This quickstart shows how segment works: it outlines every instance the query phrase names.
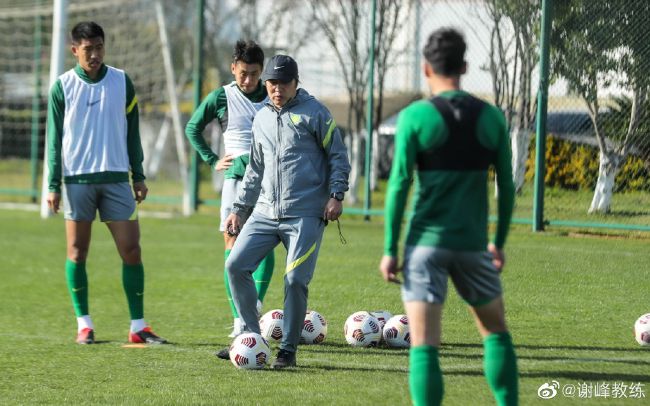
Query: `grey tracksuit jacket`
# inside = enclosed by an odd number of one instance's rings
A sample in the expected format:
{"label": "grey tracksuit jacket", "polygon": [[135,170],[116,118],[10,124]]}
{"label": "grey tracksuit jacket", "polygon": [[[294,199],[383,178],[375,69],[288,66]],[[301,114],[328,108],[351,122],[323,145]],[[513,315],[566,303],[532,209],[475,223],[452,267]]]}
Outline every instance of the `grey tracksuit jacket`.
{"label": "grey tracksuit jacket", "polygon": [[233,205],[233,211],[245,220],[253,210],[268,218],[275,219],[303,217],[322,217],[325,206],[331,193],[347,191],[350,166],[345,146],[335,122],[326,107],[303,89],[298,89],[296,96],[278,111],[269,101],[256,115],[253,124],[253,141],[251,147],[250,162],[247,168],[237,197]]}

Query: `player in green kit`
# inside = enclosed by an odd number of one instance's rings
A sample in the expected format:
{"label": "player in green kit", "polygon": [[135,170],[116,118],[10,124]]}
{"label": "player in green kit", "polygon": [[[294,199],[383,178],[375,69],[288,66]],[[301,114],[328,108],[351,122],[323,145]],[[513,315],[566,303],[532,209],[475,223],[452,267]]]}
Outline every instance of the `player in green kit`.
{"label": "player in green kit", "polygon": [[[67,248],[66,277],[78,323],[77,343],[92,345],[95,341],[95,329],[89,313],[86,262],[90,244],[92,223],[97,212],[110,230],[123,263],[122,278],[130,313],[131,323],[128,340],[133,343],[161,344],[167,342],[153,333],[143,318],[144,272],[141,255],[140,232],[136,205],[145,199],[148,191],[142,166],[143,154],[140,138],[138,104],[133,84],[124,71],[105,65],[103,59],[105,54],[103,29],[95,22],[80,22],[71,30],[72,52],[78,62],[76,66],[59,77],[50,90],[48,105],[48,146],[49,184],[48,205],[53,212],[58,213],[63,194]],[[133,184],[129,186],[129,171]]]}
{"label": "player in green kit", "polygon": [[[236,80],[213,91],[204,99],[187,124],[185,132],[188,139],[204,161],[217,171],[224,171],[224,182],[221,195],[221,216],[220,231],[224,234],[225,252],[225,259],[227,259],[237,237],[229,234],[224,227],[225,220],[231,212],[233,202],[249,161],[249,155],[252,137],[252,123],[255,115],[268,99],[266,90],[260,81],[264,60],[263,50],[253,41],[238,41],[235,45],[231,70]],[[260,264],[253,275],[258,293],[258,313],[271,280],[274,267],[274,256],[272,251]],[[206,126],[216,118],[223,133],[225,154],[220,160],[204,140],[202,133]],[[224,277],[227,295],[234,320],[234,327],[229,337],[235,337],[243,331],[244,325],[233,303],[227,271],[224,266]]]}
{"label": "player in green kit", "polygon": [[[440,405],[443,395],[443,380],[438,359],[441,331],[441,313],[447,290],[448,276],[453,282],[457,291],[469,306],[483,339],[484,353],[484,374],[498,405],[516,405],[518,401],[518,377],[514,347],[506,325],[500,277],[505,260],[503,249],[508,231],[514,204],[510,144],[504,117],[496,107],[476,98],[460,89],[460,76],[466,72],[464,57],[466,46],[462,35],[453,29],[441,29],[432,33],[424,50],[424,71],[434,98],[413,103],[400,113],[395,136],[395,151],[385,204],[385,245],[380,270],[386,281],[397,282],[397,272],[403,271],[402,297],[409,321],[411,341],[409,383],[413,405]],[[488,244],[488,167],[494,167],[497,176],[498,196],[498,223],[493,243]],[[413,195],[413,213],[406,236],[403,267],[398,269],[397,249],[406,202],[414,171],[417,187]]]}

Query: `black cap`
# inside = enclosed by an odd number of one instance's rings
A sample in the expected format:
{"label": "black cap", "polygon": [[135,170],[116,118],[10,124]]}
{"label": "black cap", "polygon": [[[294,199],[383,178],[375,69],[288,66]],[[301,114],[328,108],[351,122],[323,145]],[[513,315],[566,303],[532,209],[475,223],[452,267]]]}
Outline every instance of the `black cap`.
{"label": "black cap", "polygon": [[287,83],[294,79],[298,79],[298,69],[296,61],[288,55],[274,55],[266,65],[262,75],[262,81],[271,80],[277,80],[284,83]]}

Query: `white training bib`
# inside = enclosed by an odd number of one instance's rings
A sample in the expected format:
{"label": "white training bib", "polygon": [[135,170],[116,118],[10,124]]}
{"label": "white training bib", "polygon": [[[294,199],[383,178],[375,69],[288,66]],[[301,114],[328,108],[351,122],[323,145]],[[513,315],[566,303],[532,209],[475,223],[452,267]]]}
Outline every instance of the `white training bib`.
{"label": "white training bib", "polygon": [[65,102],[65,111],[63,127],[62,150],[64,176],[69,176],[110,171],[129,172],[129,162],[127,149],[126,92],[126,84],[124,71],[107,66],[107,72],[104,78],[96,83],[88,83],[81,79],[72,69],[60,76]]}
{"label": "white training bib", "polygon": [[257,103],[250,101],[237,86],[236,81],[224,86],[227,102],[228,125],[223,135],[226,154],[231,154],[237,156],[249,153],[252,139],[252,125],[255,114],[263,107],[268,97]]}

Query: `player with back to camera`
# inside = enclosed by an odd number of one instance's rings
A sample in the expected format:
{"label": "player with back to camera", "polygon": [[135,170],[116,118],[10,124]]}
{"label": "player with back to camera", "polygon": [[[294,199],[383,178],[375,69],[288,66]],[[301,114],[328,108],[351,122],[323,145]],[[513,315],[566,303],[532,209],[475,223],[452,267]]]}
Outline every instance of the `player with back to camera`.
{"label": "player with back to camera", "polygon": [[[50,90],[48,106],[48,146],[49,184],[48,205],[54,213],[58,213],[61,200],[63,176],[64,213],[67,245],[66,278],[78,324],[77,344],[93,344],[95,340],[94,326],[89,313],[86,263],[91,237],[91,228],[97,212],[110,230],[122,261],[122,280],[127,299],[131,321],[128,340],[133,343],[161,344],[167,341],[153,333],[143,318],[144,282],[144,270],[141,257],[140,234],[136,202],[140,204],[146,197],[148,191],[142,166],[143,154],[139,132],[138,104],[133,84],[124,71],[105,65],[103,61],[105,53],[103,28],[93,22],[79,22],[71,31],[71,50],[78,63],[75,67],[60,76]],[[129,186],[129,169],[133,185]]]}
{"label": "player with back to camera", "polygon": [[[404,251],[402,297],[409,321],[411,341],[409,383],[413,405],[439,405],[443,396],[443,380],[438,359],[441,331],[441,313],[447,290],[447,281],[449,276],[461,297],[468,303],[484,343],[484,374],[498,405],[516,405],[518,401],[518,377],[514,347],[506,325],[500,276],[505,260],[503,249],[508,231],[514,203],[510,145],[504,115],[495,107],[460,89],[460,76],[466,72],[464,57],[466,45],[461,34],[453,29],[439,29],[431,34],[424,49],[424,73],[433,96],[430,100],[414,102],[399,114],[395,138],[395,151],[385,203],[385,245],[380,270],[385,280],[396,282],[399,271],[397,249],[405,206],[414,170],[417,178],[417,189],[414,194],[413,214],[409,222]],[[498,188],[498,222],[494,242],[488,245],[488,169],[491,165],[495,168]]]}
{"label": "player with back to camera", "polygon": [[[307,308],[308,285],[313,275],[326,221],[337,220],[342,212],[342,201],[347,190],[350,167],[345,146],[335,122],[326,107],[298,85],[298,67],[294,59],[285,55],[276,55],[269,61],[262,75],[270,100],[256,115],[253,125],[253,144],[251,148],[251,158],[231,213],[226,220],[226,227],[233,232],[240,232],[227,261],[233,299],[248,331],[260,334],[255,302],[255,289],[251,274],[261,260],[281,242],[287,251],[284,285],[284,330],[279,352],[271,367],[277,369],[295,366],[297,349]],[[225,356],[229,352],[225,349],[218,354]]]}
{"label": "player with back to camera", "polygon": [[[254,41],[237,41],[234,50],[231,71],[234,76],[234,81],[211,92],[202,102],[186,125],[185,133],[191,144],[207,164],[216,171],[224,171],[224,181],[221,194],[221,211],[220,230],[224,235],[225,255],[226,261],[237,237],[225,229],[225,221],[232,209],[232,205],[249,161],[249,155],[252,136],[251,129],[254,116],[268,99],[266,91],[260,79],[264,61],[264,52]],[[274,268],[274,255],[272,250],[262,261],[253,275],[257,291],[258,299],[257,305],[259,312],[270,282]],[[223,133],[225,155],[220,159],[207,144],[201,133],[212,120],[217,120]],[[234,321],[234,325],[229,337],[235,337],[243,331],[244,325],[233,303],[227,269],[224,265],[224,278],[226,291]]]}

